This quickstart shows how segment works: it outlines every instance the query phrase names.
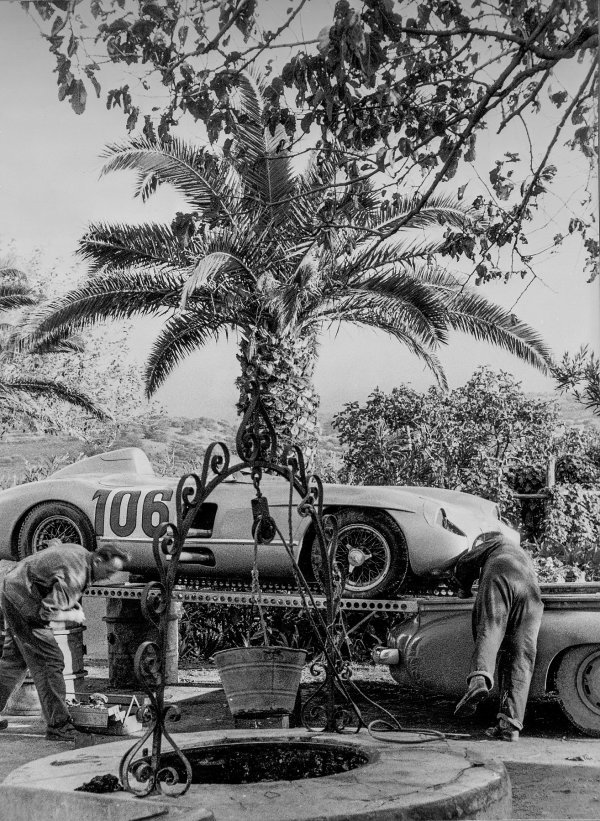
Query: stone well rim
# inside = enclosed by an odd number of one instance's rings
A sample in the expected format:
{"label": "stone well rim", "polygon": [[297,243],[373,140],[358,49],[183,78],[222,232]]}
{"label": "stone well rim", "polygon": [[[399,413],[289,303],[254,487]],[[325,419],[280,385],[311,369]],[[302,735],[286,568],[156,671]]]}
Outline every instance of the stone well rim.
{"label": "stone well rim", "polygon": [[[174,734],[175,742],[183,749],[244,741],[253,742],[300,740],[331,745],[356,746],[369,757],[368,763],[349,771],[311,779],[234,784],[193,784],[186,794],[169,802],[181,809],[202,806],[213,812],[216,821],[275,818],[279,821],[306,821],[310,819],[341,818],[357,821],[364,819],[472,817],[499,818],[510,817],[511,800],[510,783],[503,764],[493,759],[482,759],[476,752],[451,750],[443,740],[417,745],[399,745],[374,739],[367,732],[335,734],[297,730],[226,730]],[[63,804],[75,788],[96,775],[118,772],[119,760],[131,745],[131,738],[63,752],[37,760],[14,770],[0,786],[0,802],[3,790],[36,786],[48,796],[54,795]],[[103,796],[107,802],[126,801],[166,803],[165,796],[141,799],[119,791]]]}

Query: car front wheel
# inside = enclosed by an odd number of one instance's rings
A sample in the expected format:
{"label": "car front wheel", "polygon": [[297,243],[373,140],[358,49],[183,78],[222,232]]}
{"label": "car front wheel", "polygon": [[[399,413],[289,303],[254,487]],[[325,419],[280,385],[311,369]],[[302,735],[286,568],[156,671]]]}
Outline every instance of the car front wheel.
{"label": "car front wheel", "polygon": [[[400,529],[392,522],[378,514],[352,510],[344,510],[334,513],[338,523],[338,537],[336,555],[336,560],[347,577],[344,592],[345,596],[356,598],[372,598],[392,595],[398,592],[407,577],[409,569],[408,552],[405,539]],[[314,575],[319,578],[321,564],[321,556],[318,541],[315,537],[312,547],[311,554]]]}
{"label": "car front wheel", "polygon": [[24,519],[20,528],[18,538],[18,554],[21,559],[45,549],[51,543],[79,544],[91,551],[95,549],[95,538],[92,526],[87,517],[78,509],[68,504],[56,502],[49,502],[38,505],[29,512]]}
{"label": "car front wheel", "polygon": [[592,644],[572,648],[567,651],[561,660],[556,677],[556,685],[561,709],[572,724],[589,736],[600,737],[600,645]]}

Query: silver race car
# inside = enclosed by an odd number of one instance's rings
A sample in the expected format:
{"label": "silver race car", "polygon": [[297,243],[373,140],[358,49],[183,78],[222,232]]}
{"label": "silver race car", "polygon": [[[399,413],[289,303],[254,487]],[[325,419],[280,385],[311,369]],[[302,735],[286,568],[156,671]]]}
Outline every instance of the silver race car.
{"label": "silver race car", "polygon": [[[151,573],[154,563],[151,546],[154,529],[160,522],[176,522],[174,497],[178,479],[156,476],[145,453],[137,448],[125,448],[79,460],[41,481],[21,485],[0,492],[0,558],[21,558],[45,548],[53,540],[82,544],[90,550],[106,541],[120,543],[132,557],[132,570],[138,574]],[[337,559],[346,564],[348,575],[345,594],[359,598],[384,597],[398,593],[414,577],[440,576],[447,572],[458,555],[471,547],[481,532],[499,531],[518,544],[519,534],[501,521],[497,504],[469,494],[435,488],[395,486],[324,485],[324,510],[337,516],[339,531]],[[249,579],[253,560],[253,548],[251,499],[256,495],[250,476],[237,474],[219,485],[200,508],[181,555],[180,572],[185,578]],[[278,535],[270,544],[261,544],[258,552],[259,570],[262,579],[282,580],[291,579],[291,561]],[[284,538],[289,539],[288,507],[289,485],[284,479],[265,476],[260,486],[269,503],[270,511]],[[306,575],[310,576],[315,535],[309,518],[298,515],[295,498],[292,521],[292,551]]]}

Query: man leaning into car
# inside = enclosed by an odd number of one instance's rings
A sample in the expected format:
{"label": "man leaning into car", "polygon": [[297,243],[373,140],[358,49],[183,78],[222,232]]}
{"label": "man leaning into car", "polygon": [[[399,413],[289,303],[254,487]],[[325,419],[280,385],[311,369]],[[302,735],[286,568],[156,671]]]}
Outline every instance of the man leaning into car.
{"label": "man leaning into car", "polygon": [[[94,581],[104,580],[125,568],[128,561],[128,555],[116,546],[109,544],[90,552],[80,545],[70,544],[55,544],[20,561],[5,575],[2,586],[1,607],[4,616],[5,634],[2,657],[0,661],[0,712],[4,708],[12,692],[22,684],[28,669],[38,693],[44,718],[47,724],[46,738],[71,742],[86,741],[88,737],[75,729],[68,710],[64,677],[64,658],[53,634],[50,623],[56,621],[82,624],[85,618],[80,602],[84,589]],[[0,721],[0,730],[7,729],[8,721],[2,717]]]}
{"label": "man leaning into car", "polygon": [[525,550],[511,543],[500,534],[490,533],[483,536],[480,543],[459,557],[453,573],[460,586],[458,594],[461,598],[470,597],[472,584],[479,578],[479,586],[472,614],[472,624],[475,646],[471,662],[471,670],[467,678],[468,690],[455,708],[456,715],[472,715],[478,703],[486,698],[493,686],[497,655],[500,692],[500,704],[496,725],[485,731],[488,736],[508,741],[517,741],[522,728],[527,700],[536,657],[537,641],[543,610],[540,590],[534,566]]}

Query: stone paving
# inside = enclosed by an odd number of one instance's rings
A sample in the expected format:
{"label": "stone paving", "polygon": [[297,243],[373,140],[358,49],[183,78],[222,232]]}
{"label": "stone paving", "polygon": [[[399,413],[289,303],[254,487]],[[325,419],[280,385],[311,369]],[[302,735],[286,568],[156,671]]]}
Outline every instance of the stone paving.
{"label": "stone paving", "polygon": [[[361,684],[369,697],[377,697],[388,709],[392,708],[405,727],[430,727],[450,733],[466,733],[468,737],[451,739],[443,743],[446,749],[463,754],[466,750],[473,751],[483,759],[494,758],[504,762],[513,784],[513,818],[549,818],[600,819],[600,739],[591,739],[577,733],[562,717],[554,704],[535,706],[530,712],[526,733],[516,745],[488,740],[482,732],[493,716],[484,712],[467,726],[453,718],[451,701],[401,691],[395,684],[367,683]],[[183,670],[179,677],[186,682],[167,691],[167,696],[179,703],[182,713],[182,720],[173,726],[173,731],[188,733],[209,730],[233,729],[234,724],[214,671],[199,673]],[[9,716],[9,729],[3,733],[0,748],[0,782],[17,768],[35,760],[64,753],[69,749],[65,743],[45,740],[43,721],[35,717]],[[85,687],[90,692],[110,692],[104,669],[91,669]],[[114,742],[113,737],[96,735],[93,739],[94,746]]]}

